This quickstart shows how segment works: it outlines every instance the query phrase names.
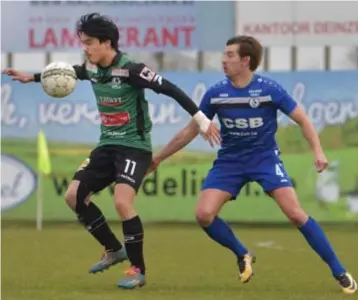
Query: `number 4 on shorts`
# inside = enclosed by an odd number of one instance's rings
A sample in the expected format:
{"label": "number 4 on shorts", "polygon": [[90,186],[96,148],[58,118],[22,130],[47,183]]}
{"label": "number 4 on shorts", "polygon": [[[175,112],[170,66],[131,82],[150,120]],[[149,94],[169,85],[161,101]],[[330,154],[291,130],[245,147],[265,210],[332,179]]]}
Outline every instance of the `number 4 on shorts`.
{"label": "number 4 on shorts", "polygon": [[285,177],[285,175],[282,170],[281,167],[283,165],[279,164],[276,164],[275,167],[276,175],[281,177]]}

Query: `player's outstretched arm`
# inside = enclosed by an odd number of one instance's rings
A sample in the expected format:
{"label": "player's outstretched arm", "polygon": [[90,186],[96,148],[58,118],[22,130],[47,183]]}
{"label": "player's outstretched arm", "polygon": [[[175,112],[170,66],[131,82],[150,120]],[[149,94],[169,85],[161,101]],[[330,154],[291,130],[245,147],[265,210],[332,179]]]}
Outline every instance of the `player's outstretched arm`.
{"label": "player's outstretched arm", "polygon": [[21,82],[22,83],[27,83],[35,81],[34,75],[32,74],[28,74],[20,72],[12,68],[5,68],[2,73],[12,77],[12,80]]}
{"label": "player's outstretched arm", "polygon": [[[2,73],[12,77],[12,80],[17,81],[24,83],[35,82],[40,82],[41,80],[41,73],[29,74],[23,73],[16,70],[12,68],[5,68]],[[88,79],[87,73],[84,65],[75,65],[73,66],[76,72],[76,75],[79,80],[84,80]]]}
{"label": "player's outstretched arm", "polygon": [[[74,71],[75,69],[77,79],[80,80],[89,80],[86,69],[85,64],[81,64],[83,65],[73,65]],[[32,76],[34,76],[34,81],[36,82],[40,82],[41,80],[41,73],[36,73]]]}
{"label": "player's outstretched arm", "polygon": [[322,172],[328,165],[328,161],[321,146],[320,140],[318,135],[311,121],[300,105],[297,105],[295,109],[293,110],[289,116],[293,120],[300,126],[303,134],[310,146],[314,152],[315,158],[315,165],[318,172]]}
{"label": "player's outstretched arm", "polygon": [[199,131],[204,138],[212,144],[220,144],[220,135],[219,130],[215,123],[210,120],[198,107],[195,102],[178,87],[174,84],[153,71],[144,64],[133,63],[131,62],[125,66],[129,71],[129,76],[128,81],[132,84],[140,88],[148,88],[158,93],[166,95],[176,100],[182,108],[186,110],[193,118],[199,127]]}
{"label": "player's outstretched arm", "polygon": [[150,168],[147,172],[148,174],[157,168],[160,163],[177,152],[179,151],[192,141],[199,133],[198,127],[195,121],[191,120],[186,127],[184,127],[181,131],[177,133],[174,137],[167,145],[154,155],[152,160],[152,164]]}

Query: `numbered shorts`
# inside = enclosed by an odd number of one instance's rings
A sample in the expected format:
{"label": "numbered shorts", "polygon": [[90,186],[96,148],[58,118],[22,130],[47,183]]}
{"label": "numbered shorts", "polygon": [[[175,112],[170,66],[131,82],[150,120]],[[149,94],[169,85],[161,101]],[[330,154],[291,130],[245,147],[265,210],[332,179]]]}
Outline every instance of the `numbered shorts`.
{"label": "numbered shorts", "polygon": [[134,188],[136,192],[137,192],[152,161],[152,152],[147,151],[136,148],[112,145],[106,145],[95,148],[91,153],[89,158],[82,164],[73,177],[74,180],[78,180],[85,183],[90,186],[93,193],[99,192],[114,182],[127,184]]}
{"label": "numbered shorts", "polygon": [[257,157],[250,159],[246,159],[246,162],[242,162],[238,161],[229,163],[224,161],[216,160],[212,168],[209,172],[202,186],[202,190],[209,189],[216,189],[226,191],[232,195],[232,199],[236,199],[244,185],[249,182],[257,182],[267,194],[268,193],[276,189],[283,187],[293,187],[292,183],[286,171],[282,162],[277,155],[273,154],[261,158]]}

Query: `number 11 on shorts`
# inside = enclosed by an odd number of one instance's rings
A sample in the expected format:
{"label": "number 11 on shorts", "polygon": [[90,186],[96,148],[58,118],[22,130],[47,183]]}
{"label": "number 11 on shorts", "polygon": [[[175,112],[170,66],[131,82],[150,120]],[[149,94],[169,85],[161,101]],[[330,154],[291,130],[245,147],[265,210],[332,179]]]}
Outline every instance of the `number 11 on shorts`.
{"label": "number 11 on shorts", "polygon": [[129,173],[132,177],[135,171],[136,166],[136,162],[128,159],[124,160],[126,161],[125,170],[124,168],[124,173],[128,174]]}

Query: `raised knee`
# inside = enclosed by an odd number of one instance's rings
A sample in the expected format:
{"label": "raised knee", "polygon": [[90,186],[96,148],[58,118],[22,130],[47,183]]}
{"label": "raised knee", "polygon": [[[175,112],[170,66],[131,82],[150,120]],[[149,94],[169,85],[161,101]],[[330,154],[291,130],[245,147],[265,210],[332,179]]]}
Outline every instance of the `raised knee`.
{"label": "raised knee", "polygon": [[68,206],[74,210],[75,210],[76,206],[77,196],[77,187],[72,187],[70,186],[67,190],[65,194],[65,201]]}
{"label": "raised knee", "polygon": [[90,200],[89,201],[90,190],[87,185],[81,182],[76,181],[71,183],[67,190],[65,194],[65,200],[68,206],[77,213],[81,213],[86,207],[89,204]]}
{"label": "raised knee", "polygon": [[207,208],[198,208],[196,211],[196,219],[198,223],[202,226],[208,226],[212,222],[216,215],[216,214],[214,211]]}
{"label": "raised knee", "polygon": [[300,208],[294,208],[290,210],[286,213],[286,214],[290,221],[296,226],[301,226],[306,223],[308,219],[308,215]]}

